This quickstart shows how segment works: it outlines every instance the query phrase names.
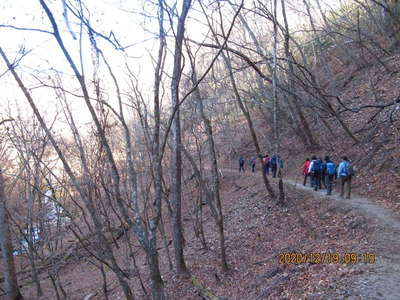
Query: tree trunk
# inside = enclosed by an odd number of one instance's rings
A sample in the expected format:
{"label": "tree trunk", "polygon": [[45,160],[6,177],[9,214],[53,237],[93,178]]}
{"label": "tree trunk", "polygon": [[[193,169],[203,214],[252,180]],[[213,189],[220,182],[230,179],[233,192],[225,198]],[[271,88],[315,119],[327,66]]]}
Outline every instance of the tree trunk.
{"label": "tree trunk", "polygon": [[[222,55],[224,59],[227,66],[232,86],[235,96],[240,108],[246,119],[252,138],[254,145],[256,149],[257,155],[261,160],[262,155],[257,136],[251,119],[250,114],[246,109],[241,98],[237,88],[229,57],[223,53]],[[275,199],[275,194],[273,190],[263,169],[261,167],[262,178],[263,176],[263,181],[267,191],[271,198]]]}
{"label": "tree trunk", "polygon": [[281,159],[279,154],[280,152],[280,139],[279,132],[280,128],[278,122],[278,110],[279,110],[278,106],[277,85],[277,32],[277,0],[273,0],[273,26],[274,30],[273,39],[273,69],[272,78],[273,100],[273,120],[274,142],[274,147],[276,158],[277,170],[279,181],[278,185],[279,189],[279,194],[278,203],[283,206],[285,197],[284,190],[281,166]]}
{"label": "tree trunk", "polygon": [[[262,156],[261,151],[255,130],[249,113],[245,107],[243,102],[238,91],[233,72],[228,51],[227,53],[221,52],[221,54],[224,60],[228,70],[231,82],[235,97],[241,110],[245,117],[251,134],[254,145],[256,149],[257,156],[261,159]],[[265,186],[267,191],[271,198],[275,199],[275,194],[266,176],[265,172],[261,169],[263,180]],[[218,37],[216,33],[213,29],[209,19],[207,15],[206,15],[209,26],[213,34],[215,40],[219,48],[221,48],[221,44],[218,39]]]}
{"label": "tree trunk", "polygon": [[8,219],[6,207],[6,199],[3,172],[0,168],[0,240],[1,252],[3,260],[3,273],[5,281],[7,297],[8,300],[18,300],[23,299],[19,289],[15,268],[14,262],[12,241],[10,232]]}
{"label": "tree trunk", "polygon": [[[134,299],[128,284],[125,280],[122,272],[117,263],[111,247],[107,240],[107,239],[103,232],[103,226],[91,195],[91,189],[92,189],[88,175],[84,174],[84,179],[87,182],[80,182],[72,171],[72,169],[54,138],[50,130],[44,121],[31,95],[21,80],[0,46],[0,54],[6,63],[13,76],[24,94],[33,111],[41,126],[46,133],[66,172],[85,203],[93,222],[95,229],[95,234],[98,240],[100,247],[96,249],[99,258],[104,259],[111,263],[112,270],[114,271],[124,292],[126,299]],[[46,12],[50,14],[49,17],[53,18],[45,3],[41,0],[40,0],[42,5],[43,5],[47,8]],[[85,90],[85,93],[88,98],[87,90]],[[83,188],[82,185],[86,186],[87,189]],[[51,20],[55,23],[54,19]]]}
{"label": "tree trunk", "polygon": [[[205,126],[208,142],[207,144],[209,152],[211,156],[211,169],[212,177],[211,192],[215,201],[217,214],[215,217],[218,230],[219,234],[221,257],[221,265],[223,270],[226,271],[228,270],[228,266],[226,258],[225,236],[224,233],[223,220],[222,205],[220,195],[220,183],[219,178],[217,157],[216,152],[215,145],[211,123],[204,110],[203,100],[200,91],[198,87],[195,88],[194,94],[198,103],[201,117]],[[194,63],[191,56],[190,59],[192,66],[192,81],[195,85],[198,81]]]}
{"label": "tree trunk", "polygon": [[162,279],[159,267],[158,254],[156,246],[156,230],[154,230],[155,225],[152,221],[151,224],[149,242],[147,254],[147,258],[150,270],[150,277],[151,281],[152,293],[153,300],[165,300],[166,298],[164,290],[164,283]]}
{"label": "tree trunk", "polygon": [[172,149],[171,162],[171,194],[172,216],[172,230],[176,268],[177,272],[181,274],[186,274],[187,270],[184,258],[183,247],[184,249],[184,240],[181,216],[181,202],[182,192],[181,179],[182,175],[181,132],[180,118],[179,97],[179,85],[181,73],[182,55],[182,49],[185,27],[185,21],[191,4],[191,0],[184,0],[182,4],[182,12],[179,18],[175,40],[174,64],[171,85],[172,108],[172,112],[176,111],[171,126],[171,136],[172,140],[171,145]]}
{"label": "tree trunk", "polygon": [[320,147],[315,140],[301,107],[298,102],[298,98],[291,95],[296,95],[296,89],[294,79],[295,76],[293,64],[293,57],[290,50],[290,34],[286,14],[285,4],[285,0],[281,0],[282,8],[283,19],[284,19],[285,30],[284,34],[285,38],[285,54],[288,62],[289,70],[289,75],[288,73],[289,81],[289,86],[292,94],[288,96],[292,102],[295,106],[296,110],[304,135],[307,139],[307,143],[309,146],[310,150]]}

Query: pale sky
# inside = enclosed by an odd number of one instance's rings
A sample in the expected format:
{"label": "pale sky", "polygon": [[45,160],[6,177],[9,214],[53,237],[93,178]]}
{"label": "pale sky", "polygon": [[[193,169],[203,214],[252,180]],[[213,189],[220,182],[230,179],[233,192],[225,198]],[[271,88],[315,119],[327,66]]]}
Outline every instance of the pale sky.
{"label": "pale sky", "polygon": [[[125,50],[129,57],[129,64],[133,71],[138,74],[144,91],[151,93],[154,73],[150,57],[150,53],[155,56],[158,48],[158,41],[154,39],[154,34],[159,29],[156,21],[146,15],[156,15],[157,11],[144,0],[88,0],[84,2],[90,12],[90,22],[96,30],[106,35],[112,31],[118,39],[122,46],[134,45]],[[72,77],[72,72],[54,38],[49,34],[37,32],[21,31],[0,27],[0,37],[1,45],[11,61],[17,55],[17,51],[22,47],[27,51],[31,51],[22,61],[17,70],[27,86],[32,88],[37,85],[37,81],[33,78],[32,74],[46,81],[48,76],[53,76],[54,69],[62,73],[65,82],[71,90],[78,89],[77,81]],[[0,6],[0,24],[39,29],[51,31],[51,27],[47,17],[43,11],[38,0],[2,0]],[[51,8],[60,28],[65,44],[75,60],[79,63],[79,39],[74,40],[73,35],[69,31],[66,20],[62,17],[63,5],[63,0],[46,1]],[[22,111],[26,107],[27,103],[22,94],[16,86],[14,79],[9,74],[0,78],[0,85],[2,92],[2,100],[0,109],[7,107],[6,101],[14,102],[17,98]],[[107,43],[98,38],[99,45],[112,65],[115,73],[120,77],[122,88],[126,79],[125,61],[121,52],[116,51]],[[43,114],[53,114],[55,106],[54,95],[49,89],[42,88],[31,91]],[[201,19],[201,15],[195,11],[200,9],[196,3],[190,13],[186,29],[190,38],[201,41],[207,30],[195,19]],[[88,40],[84,38],[83,47],[83,59],[85,66],[85,74],[87,78],[92,78],[92,54],[90,50]],[[74,106],[80,113],[76,116],[83,122],[91,121],[85,107],[81,108],[82,99],[71,97]],[[75,35],[79,35],[79,27],[76,19],[69,12],[68,17],[70,27]],[[288,11],[290,21],[293,25],[298,22],[297,16]],[[5,65],[1,60],[0,65],[0,75],[5,71]],[[107,78],[107,82],[111,82],[106,72],[102,72],[102,77]],[[111,93],[115,90],[111,84],[105,87],[110,89]],[[338,1],[326,1],[332,5],[337,5]],[[173,50],[173,43],[169,43],[169,48]],[[232,15],[224,16],[230,19]],[[296,0],[300,5],[302,1]]]}
{"label": "pale sky", "polygon": [[[29,87],[37,86],[37,82],[30,74],[46,79],[47,75],[53,76],[52,68],[61,72],[69,84],[68,88],[73,90],[78,88],[77,81],[72,77],[73,73],[52,35],[38,32],[19,31],[7,28],[0,28],[0,35],[1,45],[11,61],[23,45],[26,51],[32,51],[22,61],[17,70],[24,82]],[[147,83],[152,81],[152,70],[148,66],[150,62],[147,49],[152,49],[155,42],[150,33],[143,30],[141,25],[146,18],[131,12],[134,8],[123,7],[129,11],[120,10],[119,5],[123,2],[136,2],[130,1],[122,1],[92,0],[85,3],[94,7],[87,7],[93,16],[90,21],[95,29],[107,35],[112,30],[122,45],[138,44],[127,49],[127,54],[136,59],[130,59],[130,66],[134,71],[139,72],[138,63],[145,65],[140,68],[140,76]],[[38,1],[16,0],[4,0],[0,7],[0,20],[5,24],[20,27],[42,29],[51,31],[50,24]],[[63,7],[61,1],[48,1],[59,26],[66,46],[77,63],[79,60],[79,45],[78,40],[74,40],[68,29],[65,21],[61,16]],[[3,100],[10,100],[19,99],[21,110],[27,105],[23,95],[16,86],[14,79],[9,75],[0,79]],[[43,114],[54,109],[54,93],[44,88],[39,88],[31,91]],[[123,69],[125,73],[124,60],[121,55],[105,42],[99,41],[99,45],[112,65],[117,76]],[[92,78],[91,52],[86,38],[84,44],[83,59],[85,63],[85,73],[88,78]],[[91,120],[84,106],[77,117],[83,122]],[[73,32],[79,32],[75,23],[76,19],[70,13],[68,16]],[[136,1],[137,11],[142,10],[141,1]],[[0,74],[4,72],[6,66],[1,62]],[[151,30],[152,24],[148,19],[145,26]],[[84,100],[70,97],[76,103]],[[5,101],[1,104],[4,110]],[[79,110],[80,105],[74,106]]]}

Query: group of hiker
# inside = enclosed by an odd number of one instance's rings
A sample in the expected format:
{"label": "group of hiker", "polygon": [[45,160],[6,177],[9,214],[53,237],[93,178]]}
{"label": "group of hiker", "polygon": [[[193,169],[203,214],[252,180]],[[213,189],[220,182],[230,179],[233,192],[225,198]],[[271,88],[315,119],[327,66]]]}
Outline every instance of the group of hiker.
{"label": "group of hiker", "polygon": [[[261,159],[261,163],[263,171],[267,176],[270,174],[270,170],[273,178],[276,178],[278,169],[278,165],[281,170],[283,167],[283,161],[280,157],[279,155],[275,155],[274,153],[270,158],[268,154],[264,154],[266,155],[260,157]],[[239,161],[239,172],[245,172],[245,165],[246,159],[242,156],[240,156]],[[249,163],[252,169],[252,172],[255,172],[257,158],[258,157],[254,156],[249,159]]]}
{"label": "group of hiker", "polygon": [[324,186],[327,192],[327,195],[332,195],[332,188],[334,180],[338,179],[340,183],[340,196],[344,198],[345,188],[346,186],[346,198],[349,199],[351,192],[351,181],[354,174],[353,167],[348,158],[345,156],[342,157],[342,161],[337,165],[331,160],[329,156],[326,156],[324,160],[315,156],[313,156],[311,160],[307,158],[303,165],[303,172],[304,178],[303,185],[306,186],[307,182],[307,178],[310,177],[311,187],[316,191]]}
{"label": "group of hiker", "polygon": [[[319,189],[325,188],[328,195],[332,195],[333,181],[338,180],[340,184],[340,196],[343,197],[346,189],[346,198],[349,199],[351,194],[351,186],[352,178],[354,175],[354,170],[352,165],[347,157],[343,156],[341,162],[337,165],[331,160],[329,156],[325,156],[324,160],[320,157],[312,156],[311,160],[307,158],[303,165],[303,170],[302,170],[304,177],[303,185],[307,186],[307,179],[310,178],[310,186],[316,191]],[[271,173],[273,178],[277,177],[278,165],[281,170],[283,167],[283,161],[280,156],[275,154],[270,157],[266,154],[260,157],[263,171],[267,176]],[[239,157],[239,172],[245,172],[245,166],[246,160],[243,155]],[[254,156],[248,159],[252,172],[255,172],[257,157]]]}

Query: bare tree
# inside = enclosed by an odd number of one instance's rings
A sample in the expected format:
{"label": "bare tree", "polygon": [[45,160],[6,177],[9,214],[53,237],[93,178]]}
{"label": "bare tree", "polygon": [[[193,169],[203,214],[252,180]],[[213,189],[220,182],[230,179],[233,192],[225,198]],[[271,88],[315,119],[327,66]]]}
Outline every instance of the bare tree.
{"label": "bare tree", "polygon": [[[18,282],[15,269],[13,253],[13,248],[11,235],[10,233],[8,213],[6,207],[6,199],[4,178],[2,169],[0,169],[0,241],[1,251],[4,269],[3,271],[6,287],[7,298],[10,300],[19,300],[23,299],[19,289]],[[0,126],[6,122],[11,120],[3,120],[0,122]],[[3,55],[2,49],[0,47],[0,54]]]}
{"label": "bare tree", "polygon": [[[257,136],[249,111],[246,108],[243,102],[238,89],[236,83],[231,62],[228,51],[227,53],[222,52],[222,56],[227,67],[232,87],[235,97],[242,112],[246,119],[252,138],[254,145],[256,149],[257,156],[261,159],[262,155]],[[209,17],[206,14],[204,7],[202,5],[203,12],[207,19],[208,24],[211,31],[213,35],[213,37],[219,48],[226,48],[220,42],[217,34],[214,29]],[[265,171],[261,170],[263,181],[267,191],[271,198],[275,198],[275,194],[266,176]],[[223,37],[227,36],[223,30],[223,25],[221,24],[221,28]],[[221,23],[222,21],[221,11],[219,9]],[[241,8],[243,4],[242,5],[238,8]]]}
{"label": "bare tree", "polygon": [[171,131],[171,137],[172,141],[171,145],[172,149],[171,164],[171,193],[172,215],[172,228],[174,244],[176,269],[178,273],[185,274],[187,270],[184,258],[183,250],[184,246],[184,240],[181,217],[181,206],[182,188],[181,184],[182,176],[182,150],[181,131],[179,105],[179,85],[181,74],[182,51],[186,18],[190,8],[191,0],[184,0],[182,3],[182,10],[180,15],[178,21],[175,39],[175,44],[173,70],[171,85],[172,109],[175,114],[172,122]]}
{"label": "bare tree", "polygon": [[[205,126],[208,143],[207,142],[208,151],[211,156],[211,166],[212,182],[209,192],[200,178],[200,185],[204,191],[209,206],[218,228],[220,242],[221,260],[221,266],[224,271],[228,271],[228,265],[226,257],[226,251],[223,219],[222,204],[220,194],[220,183],[217,158],[216,149],[211,122],[204,110],[203,99],[198,86],[193,93],[199,108],[199,112]],[[192,69],[192,74],[191,79],[194,86],[198,81],[197,74],[195,68],[195,58],[188,47],[188,53]],[[194,163],[193,158],[191,161],[189,153],[185,152],[191,162],[197,176],[201,176]]]}

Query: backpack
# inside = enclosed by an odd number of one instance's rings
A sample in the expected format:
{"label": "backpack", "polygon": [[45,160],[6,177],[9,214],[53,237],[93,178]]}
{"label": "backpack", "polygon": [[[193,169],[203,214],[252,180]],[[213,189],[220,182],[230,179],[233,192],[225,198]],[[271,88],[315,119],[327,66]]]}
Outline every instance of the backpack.
{"label": "backpack", "polygon": [[344,170],[345,170],[346,176],[351,176],[355,175],[353,166],[352,165],[350,162],[346,162]]}
{"label": "backpack", "polygon": [[317,160],[316,160],[312,162],[311,171],[312,172],[314,173],[320,170],[320,162]]}
{"label": "backpack", "polygon": [[330,175],[335,175],[336,171],[336,167],[334,163],[332,162],[327,162],[326,165],[327,174]]}
{"label": "backpack", "polygon": [[263,157],[262,160],[262,165],[265,166],[266,166],[267,162],[268,162],[268,158],[267,157]]}
{"label": "backpack", "polygon": [[271,159],[271,165],[276,165],[277,163],[277,157],[275,156],[274,155]]}
{"label": "backpack", "polygon": [[326,169],[326,163],[322,162],[320,162],[320,169],[321,173],[325,173],[324,172]]}
{"label": "backpack", "polygon": [[279,158],[279,166],[282,170],[284,168],[283,161],[283,160]]}

